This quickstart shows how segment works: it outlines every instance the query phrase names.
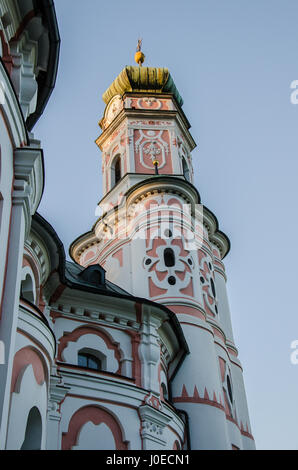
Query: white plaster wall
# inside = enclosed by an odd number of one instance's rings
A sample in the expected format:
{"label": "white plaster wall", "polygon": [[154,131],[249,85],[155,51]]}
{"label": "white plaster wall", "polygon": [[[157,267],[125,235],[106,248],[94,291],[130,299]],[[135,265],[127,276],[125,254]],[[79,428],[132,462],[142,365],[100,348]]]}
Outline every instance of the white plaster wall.
{"label": "white plaster wall", "polygon": [[[0,213],[0,259],[4,261],[0,264],[0,298],[2,298],[2,294],[6,263],[5,264],[6,257],[10,219],[10,215],[12,204],[11,197],[13,174],[13,148],[1,113],[0,118],[0,131],[1,139],[0,146],[1,150],[0,163],[0,197],[2,196],[3,200],[1,203],[2,209]],[[0,83],[2,80],[2,71],[0,68]]]}
{"label": "white plaster wall", "polygon": [[218,316],[218,320],[226,336],[227,340],[234,343],[233,331],[232,328],[231,317],[228,299],[227,293],[226,282],[222,275],[215,271],[215,285],[218,302],[218,310],[219,314]]}
{"label": "white plaster wall", "polygon": [[116,445],[113,434],[110,429],[105,423],[100,423],[99,425],[95,425],[91,422],[87,422],[82,428],[79,434],[78,445],[72,447],[72,450],[116,450]]}
{"label": "white plaster wall", "polygon": [[[246,430],[246,422],[249,427],[249,431],[251,434],[251,428],[250,424],[248,408],[246,395],[243,376],[242,370],[237,366],[231,363],[230,367],[231,371],[233,385],[234,393],[237,409],[237,415],[239,426],[242,420],[244,427],[245,432]],[[242,435],[243,447],[245,449],[248,442],[249,448],[254,448],[254,443],[251,439],[247,438],[243,440],[243,436]]]}
{"label": "white plaster wall", "polygon": [[255,450],[256,448],[255,442],[251,439],[245,436],[242,436],[242,440],[243,446],[241,447],[245,450]]}
{"label": "white plaster wall", "polygon": [[78,364],[78,352],[82,349],[87,348],[91,350],[98,351],[105,356],[105,361],[106,365],[105,370],[112,372],[116,372],[118,368],[118,362],[115,356],[114,350],[108,349],[107,345],[104,340],[100,337],[94,334],[85,334],[80,337],[76,342],[69,342],[67,346],[64,350],[62,354],[63,359],[68,363],[73,364]]}
{"label": "white plaster wall", "polygon": [[[168,384],[168,380],[166,375],[164,371],[165,370],[161,370],[160,375],[160,386],[163,382],[165,384],[167,391],[168,396],[169,396]],[[168,397],[166,397],[164,398],[168,399]]]}
{"label": "white plaster wall", "polygon": [[[181,324],[183,331],[191,352],[185,359],[182,365],[174,379],[172,385],[172,391],[173,397],[181,397],[183,384],[185,385],[189,396],[193,396],[195,384],[201,398],[204,398],[205,386],[211,400],[213,400],[213,394],[215,391],[218,402],[220,396],[222,397],[222,387],[216,350],[213,338],[213,334],[206,331],[207,324],[201,320],[185,315],[178,314],[178,319],[183,322],[189,322],[190,324]],[[226,420],[224,411],[216,407],[205,404],[182,402],[176,402],[175,406],[190,413],[190,429],[192,449],[225,449],[229,448],[229,439],[226,424]],[[196,324],[204,326],[204,329],[196,327]]]}
{"label": "white plaster wall", "polygon": [[[121,329],[113,328],[109,328],[103,324],[79,322],[66,318],[57,318],[53,326],[57,340],[58,340],[65,334],[73,331],[80,327],[90,327],[94,328],[98,327],[98,330],[107,333],[112,340],[120,345],[121,363],[122,374],[131,377],[132,373],[132,357],[131,340],[130,336]],[[67,346],[63,351],[62,356],[66,362],[73,364],[77,364],[77,354],[80,349],[85,348],[93,349],[98,351],[105,355],[107,359],[107,365],[106,370],[110,372],[115,372],[118,368],[118,362],[115,356],[114,350],[109,349],[105,341],[95,334],[91,334],[91,329],[89,335],[83,335],[75,342],[69,342]],[[116,314],[121,316],[121,312],[115,307],[115,312],[111,311],[111,316]],[[88,337],[92,335],[92,339]]]}
{"label": "white plaster wall", "polygon": [[167,450],[172,450],[175,442],[176,440],[178,441],[180,446],[181,446],[181,442],[183,442],[183,433],[181,433],[179,437],[178,437],[176,433],[173,432],[170,428],[166,427],[165,428],[162,436],[166,443],[165,444],[164,449]]}
{"label": "white plaster wall", "polygon": [[191,446],[191,450],[230,450],[231,448],[224,411],[215,407],[204,404],[182,403],[177,403],[176,407],[184,410],[187,412],[189,419]]}
{"label": "white plaster wall", "polygon": [[[27,275],[29,275],[32,283],[32,288],[33,302],[35,305],[37,296],[36,293],[37,293],[35,279],[32,269],[28,266],[24,266],[22,269],[21,278],[21,284],[27,277]],[[26,292],[25,293],[26,295]]]}
{"label": "white plaster wall", "polygon": [[24,368],[23,374],[20,375],[17,381],[16,392],[12,393],[11,400],[6,449],[9,450],[19,450],[23,444],[26,428],[28,415],[32,407],[37,407],[40,413],[42,420],[42,430],[41,449],[45,449],[46,429],[47,395],[47,387],[45,382],[41,385],[37,384],[31,364]]}
{"label": "white plaster wall", "polygon": [[1,416],[0,439],[0,449],[6,438],[6,431],[7,427],[6,422],[8,415],[10,395],[10,388],[13,360],[15,349],[15,342],[18,319],[18,312],[21,274],[22,258],[22,252],[24,243],[25,225],[23,210],[21,206],[14,206],[13,211],[8,261],[8,269],[6,277],[5,287],[2,304],[2,308],[5,313],[1,318],[0,327],[0,339],[4,342],[5,348],[5,364],[1,366],[0,375],[0,412]]}
{"label": "white plaster wall", "polygon": [[[21,146],[27,139],[24,124],[15,94],[3,65],[0,63],[0,78],[4,92],[4,98],[0,103],[1,111],[0,128],[2,155],[0,188],[4,200],[2,216],[5,221],[0,229],[0,258],[7,261],[7,267],[0,269],[0,294],[2,298],[2,308],[5,313],[2,317],[0,325],[0,339],[5,343],[5,364],[1,366],[0,379],[0,447],[1,449],[6,439],[6,434],[9,403],[10,384],[15,341],[20,287],[20,276],[26,226],[24,210],[22,206],[15,204],[11,211],[11,203],[13,168],[13,149]],[[20,190],[14,193],[20,197],[19,202],[20,204],[22,197],[26,198],[30,193],[24,193]],[[8,253],[8,258],[6,258],[7,248],[8,226],[10,222],[10,235]],[[4,271],[6,276],[5,281],[5,292],[3,288]],[[12,140],[9,143],[8,130],[9,129]],[[5,126],[2,118],[6,118],[6,126]]]}
{"label": "white plaster wall", "polygon": [[[48,358],[49,356],[52,360],[54,356],[55,346],[54,338],[52,334],[48,328],[45,324],[39,317],[33,316],[28,311],[24,310],[20,306],[18,313],[18,327],[20,331],[24,331],[26,335],[22,334],[16,334],[15,350],[16,352],[22,348],[29,346],[34,347],[37,342],[44,347],[40,349],[39,348],[39,353],[43,356],[44,360],[48,367],[48,374],[50,367]],[[28,336],[35,339],[35,344],[28,339]],[[48,354],[47,356],[43,351],[43,348],[46,350]]]}
{"label": "white plaster wall", "polygon": [[141,332],[141,341],[139,347],[139,355],[142,366],[142,387],[155,393],[160,394],[160,387],[158,377],[158,372],[160,361],[160,344],[157,342],[158,338],[157,330],[160,325],[160,321],[156,318],[154,318],[150,311],[146,310],[143,314],[143,320]]}
{"label": "white plaster wall", "polygon": [[[189,315],[177,314],[178,320],[189,324],[181,324],[188,345],[190,349],[191,353],[187,355],[182,365],[174,379],[172,385],[173,396],[180,396],[182,391],[183,384],[185,384],[189,395],[192,396],[194,391],[194,387],[196,384],[200,397],[204,397],[205,386],[211,399],[214,391],[219,398],[219,393],[222,389],[219,375],[217,354],[215,350],[212,332],[206,331],[207,324],[201,320]],[[196,327],[196,324],[202,326],[203,328]]]}
{"label": "white plaster wall", "polygon": [[239,429],[235,424],[230,421],[227,420],[227,425],[228,433],[230,441],[231,447],[233,445],[237,446],[240,450],[243,450],[243,446],[241,433]]}
{"label": "white plaster wall", "polygon": [[[36,406],[41,414],[42,420],[42,449],[45,449],[46,435],[46,420],[48,403],[47,400],[47,385],[45,381],[41,386],[36,381],[33,370],[32,365],[25,366],[17,381],[16,390],[11,396],[9,415],[7,441],[7,449],[19,449],[23,443],[25,434],[28,415],[32,407]],[[33,337],[43,345],[50,357],[53,357],[54,351],[53,338],[43,323],[38,319],[32,317],[29,313],[20,311],[19,316],[18,327],[25,330],[27,334]],[[20,332],[16,335],[15,352],[27,347],[33,347],[35,350],[35,345],[30,341],[28,337]],[[39,354],[42,356],[47,367],[45,374],[49,377],[50,367],[47,356],[39,348]]]}
{"label": "white plaster wall", "polygon": [[140,420],[136,409],[131,408],[110,403],[102,403],[99,401],[94,401],[86,399],[82,395],[82,398],[78,398],[66,397],[66,398],[62,405],[62,416],[60,429],[61,433],[60,438],[61,443],[62,432],[67,432],[70,420],[74,413],[84,406],[92,405],[93,406],[98,406],[106,411],[110,411],[117,419],[123,431],[123,440],[128,442],[128,449],[135,450],[141,450],[140,429]]}
{"label": "white plaster wall", "polygon": [[[168,247],[171,247],[175,253],[176,262],[174,268],[165,268],[163,260],[163,251],[166,246],[162,246],[158,247],[156,252],[159,257],[158,269],[163,269],[163,272],[169,271],[164,281],[156,281],[155,272],[150,270],[150,266],[144,266],[144,259],[148,257],[146,250],[150,249],[150,244],[146,247],[146,242],[148,223],[150,227],[160,231],[161,238],[164,238],[164,230],[169,228],[169,214],[163,213],[160,222],[158,216],[159,209],[155,206],[149,217],[149,211],[145,208],[143,202],[156,202],[160,205],[163,197],[163,206],[169,200],[175,198],[182,206],[186,204],[185,199],[176,194],[155,194],[139,202],[135,207],[135,212],[132,218],[127,221],[127,228],[130,239],[124,243],[115,245],[102,256],[99,257],[99,263],[104,262],[104,266],[107,278],[132,294],[147,298],[150,297],[148,277],[152,277],[157,286],[168,291],[162,296],[167,298],[181,296],[180,289],[187,287],[191,276],[193,280],[193,285],[194,297],[197,302],[202,302],[202,297],[199,279],[200,273],[197,258],[196,248],[194,244],[189,244],[194,248],[189,250],[189,257],[192,258],[193,263],[190,267],[190,272],[186,271],[186,281],[180,279],[175,274],[176,280],[176,285],[172,286],[167,281],[168,276],[178,270],[183,272],[184,268],[184,264],[178,259],[180,254],[180,248],[169,241]],[[171,210],[174,214],[174,238],[180,237],[180,232],[177,234],[177,228],[180,224],[181,208],[175,205],[171,205]],[[121,266],[118,260],[113,256],[119,249],[123,249],[123,266]],[[151,237],[156,237],[157,233],[152,233]],[[132,206],[128,209],[132,211]],[[148,217],[144,218],[146,214]]]}

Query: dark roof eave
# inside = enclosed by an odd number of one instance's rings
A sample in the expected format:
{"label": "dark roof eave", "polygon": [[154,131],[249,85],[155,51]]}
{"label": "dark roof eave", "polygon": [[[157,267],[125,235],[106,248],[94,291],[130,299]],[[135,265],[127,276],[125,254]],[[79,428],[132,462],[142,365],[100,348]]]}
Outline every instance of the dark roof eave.
{"label": "dark roof eave", "polygon": [[45,79],[40,83],[38,83],[38,98],[35,112],[28,117],[26,122],[28,130],[31,131],[38,120],[43,113],[55,85],[57,75],[61,40],[60,38],[57,19],[53,0],[41,0],[37,3],[38,9],[42,10],[42,15],[48,27],[49,33],[50,48],[48,64]]}
{"label": "dark roof eave", "polygon": [[15,97],[16,101],[24,128],[26,137],[25,145],[28,145],[29,143],[29,137],[28,132],[24,118],[22,110],[20,104],[19,99],[17,95],[13,84],[9,73],[4,62],[3,61],[2,57],[0,57],[0,61],[2,65],[4,71],[10,84],[11,88],[12,91]]}
{"label": "dark roof eave", "polygon": [[162,310],[167,314],[169,318],[173,328],[177,335],[180,345],[184,350],[187,355],[189,353],[189,349],[186,341],[183,334],[181,326],[176,317],[175,313],[165,306],[161,304],[157,303],[145,298],[113,292],[99,288],[88,286],[73,282],[63,275],[63,279],[60,278],[61,282],[65,285],[71,289],[73,289],[106,296],[120,298],[120,299],[132,301],[136,303],[140,303],[148,305],[158,308]]}

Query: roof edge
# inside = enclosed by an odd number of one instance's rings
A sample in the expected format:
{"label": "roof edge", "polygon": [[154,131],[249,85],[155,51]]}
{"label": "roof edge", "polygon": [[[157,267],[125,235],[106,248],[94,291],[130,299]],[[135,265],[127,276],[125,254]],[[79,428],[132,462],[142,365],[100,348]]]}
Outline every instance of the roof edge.
{"label": "roof edge", "polygon": [[37,104],[35,112],[29,115],[26,122],[28,130],[31,131],[43,113],[55,86],[58,70],[58,66],[60,51],[60,45],[61,41],[59,31],[54,2],[53,0],[41,0],[39,1],[35,1],[35,7],[36,11],[41,11],[43,19],[48,27],[49,33],[50,49],[47,70],[45,74],[41,74],[37,77],[38,89],[38,93]]}
{"label": "roof edge", "polygon": [[130,66],[126,66],[120,73],[104,93],[102,96],[104,102],[107,105],[113,97],[119,94],[122,96],[124,93],[136,91],[136,92],[155,93],[169,93],[173,95],[180,107],[183,105],[183,100],[179,93],[167,68]]}

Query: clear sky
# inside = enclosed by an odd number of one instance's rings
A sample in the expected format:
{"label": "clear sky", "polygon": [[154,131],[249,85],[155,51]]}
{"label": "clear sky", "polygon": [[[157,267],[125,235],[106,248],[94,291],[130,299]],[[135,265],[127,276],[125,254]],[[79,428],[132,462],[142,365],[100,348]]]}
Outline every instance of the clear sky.
{"label": "clear sky", "polygon": [[46,186],[39,212],[52,224],[68,250],[70,243],[79,235],[89,230],[95,221],[95,208],[102,195],[101,168],[101,154],[94,142],[100,133],[98,123],[105,109],[101,96],[125,65],[132,65],[138,36],[142,37],[147,66],[168,67],[184,102],[183,108],[192,126],[191,131],[198,146],[192,154],[195,171],[195,182],[203,202],[217,217],[221,228],[231,239],[231,250],[225,260],[228,277],[228,288],[235,338],[243,368],[252,428],[258,449],[298,449],[298,366],[290,363],[291,341],[298,339],[297,310],[297,241],[298,105],[291,104],[291,82],[298,79],[298,0],[156,0],[144,1],[56,0],[55,4],[62,42],[57,83],[46,111],[34,129],[35,137],[41,139],[45,154]]}

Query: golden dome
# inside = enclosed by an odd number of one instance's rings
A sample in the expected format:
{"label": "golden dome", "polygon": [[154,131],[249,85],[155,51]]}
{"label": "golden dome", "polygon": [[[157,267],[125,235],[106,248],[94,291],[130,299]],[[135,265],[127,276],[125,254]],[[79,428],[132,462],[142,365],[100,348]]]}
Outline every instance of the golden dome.
{"label": "golden dome", "polygon": [[138,66],[126,66],[105,92],[103,95],[103,100],[107,105],[113,97],[117,95],[123,96],[124,93],[129,92],[160,93],[169,93],[173,94],[179,106],[183,106],[183,101],[167,68],[142,67]]}

